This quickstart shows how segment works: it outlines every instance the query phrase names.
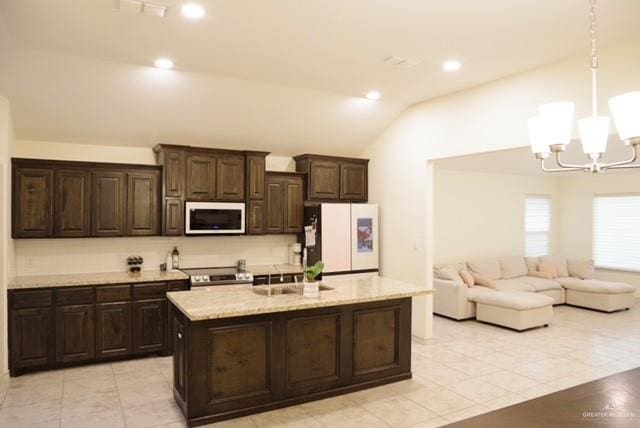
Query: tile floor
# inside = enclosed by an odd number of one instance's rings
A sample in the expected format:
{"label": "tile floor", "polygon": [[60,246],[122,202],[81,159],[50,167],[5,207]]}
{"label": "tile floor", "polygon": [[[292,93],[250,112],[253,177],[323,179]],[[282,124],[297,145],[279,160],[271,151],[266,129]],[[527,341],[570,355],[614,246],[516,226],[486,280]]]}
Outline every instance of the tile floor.
{"label": "tile floor", "polygon": [[[381,387],[212,425],[226,427],[435,427],[640,366],[640,300],[634,310],[612,314],[606,314],[563,306],[555,308],[555,322],[548,328],[519,333],[471,321],[460,323],[435,316],[435,338],[425,342],[413,342],[413,379]],[[173,401],[171,389],[171,358],[147,358],[138,360],[46,372],[21,376],[0,384],[0,427],[177,427],[185,426],[180,412]]]}

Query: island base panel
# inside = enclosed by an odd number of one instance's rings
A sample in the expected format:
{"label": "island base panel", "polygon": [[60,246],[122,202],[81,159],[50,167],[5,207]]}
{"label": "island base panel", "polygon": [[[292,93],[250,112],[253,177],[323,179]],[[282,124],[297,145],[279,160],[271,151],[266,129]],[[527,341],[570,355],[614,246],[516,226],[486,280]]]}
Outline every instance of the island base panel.
{"label": "island base panel", "polygon": [[190,425],[200,425],[329,397],[411,378],[411,298],[398,299],[287,312],[199,321],[191,321],[175,307],[173,311],[174,385],[174,397]]}

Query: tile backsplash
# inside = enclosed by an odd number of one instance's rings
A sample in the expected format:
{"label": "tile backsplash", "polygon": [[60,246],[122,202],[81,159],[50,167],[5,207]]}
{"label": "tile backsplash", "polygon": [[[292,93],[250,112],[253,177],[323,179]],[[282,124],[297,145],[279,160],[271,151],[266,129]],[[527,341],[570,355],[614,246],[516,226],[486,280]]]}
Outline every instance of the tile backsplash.
{"label": "tile backsplash", "polygon": [[138,255],[144,257],[144,270],[157,270],[165,260],[168,252],[177,246],[181,256],[181,267],[233,266],[239,258],[247,259],[247,264],[287,263],[289,245],[296,242],[296,235],[268,235],[260,236],[181,237],[177,238],[161,237],[111,238],[16,240],[16,275],[30,275],[105,272],[116,272],[126,270],[126,258],[131,255]]}

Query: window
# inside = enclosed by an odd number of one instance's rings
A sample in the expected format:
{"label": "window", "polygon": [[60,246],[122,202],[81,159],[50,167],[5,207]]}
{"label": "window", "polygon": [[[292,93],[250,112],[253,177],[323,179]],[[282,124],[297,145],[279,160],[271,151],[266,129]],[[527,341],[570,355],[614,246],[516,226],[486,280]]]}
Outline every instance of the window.
{"label": "window", "polygon": [[530,257],[538,257],[550,254],[551,211],[551,198],[548,196],[527,196],[525,202],[525,256]]}
{"label": "window", "polygon": [[593,248],[595,265],[599,267],[624,270],[640,271],[640,195],[620,195],[616,196],[596,196],[594,200],[594,223]]}

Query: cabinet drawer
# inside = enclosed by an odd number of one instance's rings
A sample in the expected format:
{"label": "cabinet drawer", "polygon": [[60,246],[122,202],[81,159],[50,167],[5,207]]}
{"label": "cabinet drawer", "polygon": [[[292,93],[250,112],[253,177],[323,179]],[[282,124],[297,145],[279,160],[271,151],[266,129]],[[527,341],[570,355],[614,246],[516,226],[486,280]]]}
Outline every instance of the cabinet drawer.
{"label": "cabinet drawer", "polygon": [[168,284],[168,291],[180,291],[185,290],[187,289],[187,285],[185,281],[170,281]]}
{"label": "cabinet drawer", "polygon": [[80,287],[78,288],[61,289],[55,291],[56,301],[56,305],[64,305],[87,304],[93,303],[94,299],[94,291],[93,287]]}
{"label": "cabinet drawer", "polygon": [[134,285],[133,293],[136,300],[140,300],[157,298],[161,298],[165,297],[167,289],[167,283],[149,283],[147,284]]}
{"label": "cabinet drawer", "polygon": [[52,290],[38,290],[36,291],[25,291],[13,292],[11,295],[11,299],[10,304],[13,309],[44,307],[53,305],[53,295]]}
{"label": "cabinet drawer", "polygon": [[102,286],[96,288],[96,299],[98,303],[109,302],[126,301],[131,299],[131,285],[118,285],[116,286]]}

